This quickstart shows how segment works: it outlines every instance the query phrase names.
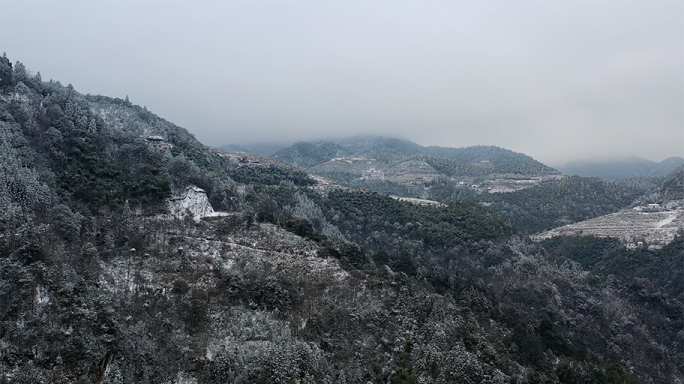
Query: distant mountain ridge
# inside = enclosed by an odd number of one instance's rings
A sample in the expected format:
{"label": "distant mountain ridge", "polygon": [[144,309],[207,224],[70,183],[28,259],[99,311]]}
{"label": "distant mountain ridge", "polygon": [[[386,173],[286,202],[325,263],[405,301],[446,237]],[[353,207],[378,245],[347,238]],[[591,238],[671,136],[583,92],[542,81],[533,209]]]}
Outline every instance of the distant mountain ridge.
{"label": "distant mountain ridge", "polygon": [[272,157],[285,163],[305,169],[314,174],[325,177],[350,188],[362,188],[378,192],[402,197],[428,199],[443,202],[462,199],[485,192],[510,192],[531,187],[544,181],[565,177],[555,170],[524,154],[493,146],[479,146],[456,148],[433,146],[425,147],[405,139],[371,136],[360,136],[340,140],[311,142],[298,142],[275,153]]}
{"label": "distant mountain ridge", "polygon": [[297,166],[308,167],[343,156],[363,156],[375,158],[381,161],[392,161],[401,160],[415,156],[428,156],[433,158],[454,160],[465,163],[476,163],[487,161],[495,165],[507,164],[522,165],[531,165],[544,168],[549,171],[553,169],[524,154],[494,146],[475,146],[458,148],[434,146],[425,147],[405,139],[382,137],[361,137],[341,140],[310,142],[298,142],[273,154],[274,157],[284,162]]}
{"label": "distant mountain ridge", "polygon": [[433,146],[425,147],[405,139],[369,136],[363,136],[340,140],[312,142],[298,142],[275,153],[273,158],[335,181],[350,188],[363,188],[382,193],[405,197],[429,199],[443,202],[482,192],[507,192],[527,188],[542,181],[564,176],[557,171],[524,154],[493,146],[477,146],[462,148],[454,148]]}
{"label": "distant mountain ridge", "polygon": [[261,156],[270,156],[282,149],[288,146],[287,144],[267,142],[255,142],[247,144],[229,144],[219,147],[219,149],[227,150],[232,151],[243,152],[255,154]]}
{"label": "distant mountain ridge", "polygon": [[609,180],[625,179],[635,177],[646,177],[663,176],[668,174],[684,164],[684,158],[675,156],[666,159],[658,163],[653,161],[637,157],[632,157],[627,159],[601,162],[597,161],[576,161],[567,163],[565,166],[557,168],[562,172],[570,175],[574,175],[586,177],[598,177]]}

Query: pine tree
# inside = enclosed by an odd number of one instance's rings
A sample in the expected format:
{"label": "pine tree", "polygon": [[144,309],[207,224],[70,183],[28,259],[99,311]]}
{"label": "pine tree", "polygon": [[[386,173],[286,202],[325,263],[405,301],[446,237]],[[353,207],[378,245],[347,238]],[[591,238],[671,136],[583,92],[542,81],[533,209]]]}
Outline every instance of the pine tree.
{"label": "pine tree", "polygon": [[3,56],[0,60],[0,91],[6,92],[10,90],[15,84],[14,75],[12,65],[5,53]]}

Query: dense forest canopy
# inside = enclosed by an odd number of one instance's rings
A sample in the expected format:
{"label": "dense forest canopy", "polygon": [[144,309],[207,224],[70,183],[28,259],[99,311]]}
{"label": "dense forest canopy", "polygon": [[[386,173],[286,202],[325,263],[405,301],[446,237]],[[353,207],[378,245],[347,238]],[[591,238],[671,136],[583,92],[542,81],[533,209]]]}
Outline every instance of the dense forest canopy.
{"label": "dense forest canopy", "polygon": [[623,208],[629,207],[642,196],[657,189],[659,179],[635,179],[618,182],[610,182],[597,178],[585,178],[574,176],[563,180],[556,180],[531,188],[509,193],[484,194],[473,196],[472,199],[486,204],[515,226],[528,233],[533,233],[619,211]]}

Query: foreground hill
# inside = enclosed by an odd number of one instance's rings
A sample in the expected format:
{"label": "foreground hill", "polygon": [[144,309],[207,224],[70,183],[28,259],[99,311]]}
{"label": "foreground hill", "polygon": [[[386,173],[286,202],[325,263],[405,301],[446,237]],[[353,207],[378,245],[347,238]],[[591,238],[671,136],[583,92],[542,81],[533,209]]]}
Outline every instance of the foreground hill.
{"label": "foreground hill", "polygon": [[615,275],[607,278],[584,269],[583,265],[529,241],[486,206],[455,201],[445,205],[419,205],[375,193],[326,184],[306,172],[269,159],[206,148],[187,131],[126,100],[81,95],[72,87],[30,76],[4,58],[0,62],[0,314],[0,383],[110,383],[133,382],[168,383],[450,383],[461,382],[484,383],[680,383],[684,380],[681,300],[663,287],[664,281],[646,276]]}
{"label": "foreground hill", "polygon": [[570,175],[576,175],[586,177],[599,177],[608,180],[612,180],[625,179],[637,177],[650,177],[663,176],[668,174],[684,164],[684,158],[680,157],[671,157],[664,160],[659,163],[640,158],[635,157],[629,159],[606,162],[571,162],[560,168],[559,170]]}

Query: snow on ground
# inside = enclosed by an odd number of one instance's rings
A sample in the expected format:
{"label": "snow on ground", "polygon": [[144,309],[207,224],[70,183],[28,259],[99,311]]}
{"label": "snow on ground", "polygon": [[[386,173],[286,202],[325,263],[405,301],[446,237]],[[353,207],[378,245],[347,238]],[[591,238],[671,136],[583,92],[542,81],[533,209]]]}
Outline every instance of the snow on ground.
{"label": "snow on ground", "polygon": [[[276,271],[286,270],[309,281],[327,281],[332,284],[345,284],[350,275],[340,265],[338,260],[333,258],[323,258],[318,255],[318,245],[271,224],[260,224],[248,231],[242,231],[223,237],[206,236],[210,233],[188,229],[167,231],[159,236],[172,236],[181,239],[178,247],[173,250],[159,253],[152,250],[152,255],[142,254],[134,249],[124,255],[119,255],[110,260],[100,262],[100,268],[102,272],[98,278],[98,283],[101,289],[111,294],[149,293],[154,292],[164,295],[170,292],[179,270],[184,269],[202,272],[205,276],[197,283],[212,285],[213,274],[207,272],[221,270],[227,273],[232,270],[243,270],[259,266]],[[35,292],[39,302],[49,300],[39,289]]]}
{"label": "snow on ground", "polygon": [[223,212],[215,212],[208,200],[206,192],[200,188],[193,186],[189,186],[183,194],[172,197],[168,202],[169,215],[174,218],[182,219],[189,215],[195,222],[199,222],[202,218],[226,216],[230,214]]}
{"label": "snow on ground", "polygon": [[601,237],[612,237],[620,239],[628,248],[634,248],[641,245],[645,245],[652,249],[658,249],[672,241],[677,234],[684,230],[684,205],[672,210],[652,211],[630,209],[553,229],[530,237],[534,240],[539,241],[556,236],[589,235]]}
{"label": "snow on ground", "polygon": [[436,201],[417,198],[399,197],[390,195],[391,198],[401,201],[403,201],[418,205],[430,205],[441,206],[445,206],[447,205]]}
{"label": "snow on ground", "polygon": [[671,211],[673,212],[669,212],[669,216],[655,224],[657,228],[661,228],[666,226],[673,222],[678,216],[678,211]]}

